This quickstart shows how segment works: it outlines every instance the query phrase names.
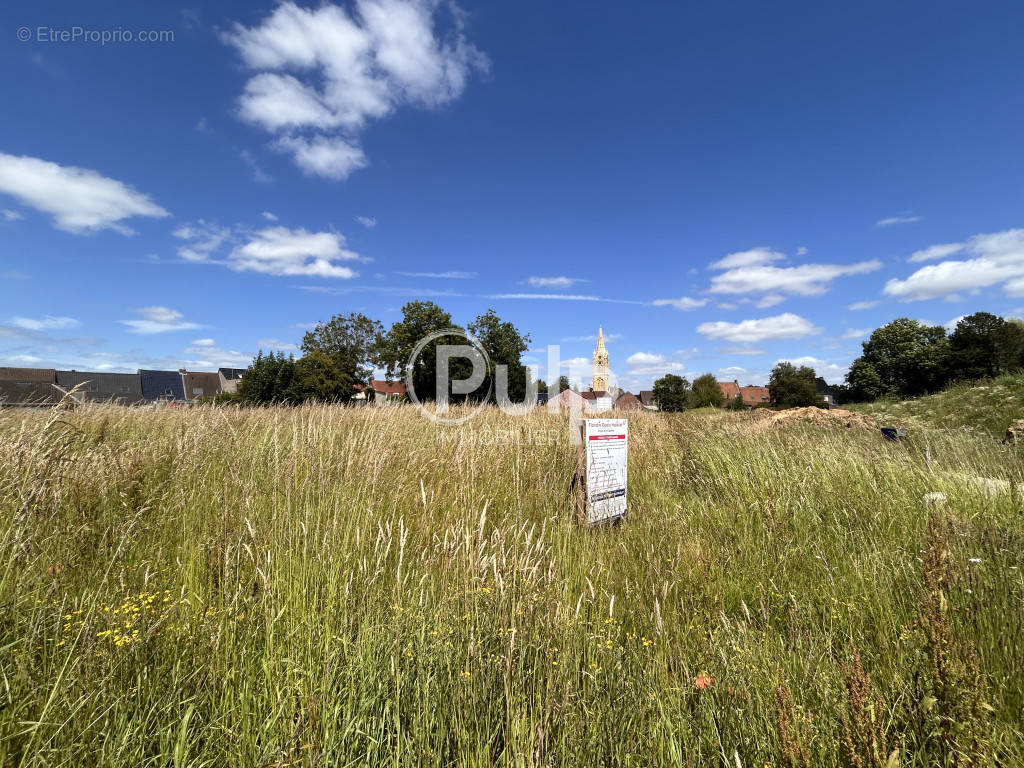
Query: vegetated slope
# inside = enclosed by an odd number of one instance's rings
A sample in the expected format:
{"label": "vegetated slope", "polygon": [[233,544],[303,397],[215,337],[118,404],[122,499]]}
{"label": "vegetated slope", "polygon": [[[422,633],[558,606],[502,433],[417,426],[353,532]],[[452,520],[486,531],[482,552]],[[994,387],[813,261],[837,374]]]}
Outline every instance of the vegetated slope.
{"label": "vegetated slope", "polygon": [[930,430],[933,471],[911,441],[887,444],[876,431],[800,421],[773,429],[749,429],[756,415],[630,414],[629,520],[611,529],[581,530],[566,500],[577,453],[566,416],[538,411],[517,419],[489,408],[457,430],[441,429],[410,408],[302,408],[131,411],[95,406],[66,413],[0,412],[0,765],[551,765],[937,765],[956,752],[966,764],[1024,764],[1019,718],[1024,702],[1024,525],[1013,492],[964,483],[960,474],[1023,481],[1022,457],[984,435]]}
{"label": "vegetated slope", "polygon": [[881,426],[931,426],[946,429],[963,429],[1002,438],[1009,424],[1024,417],[1024,374],[1012,374],[981,382],[954,385],[937,394],[902,401],[881,400],[874,403],[843,406],[852,410],[873,415]]}

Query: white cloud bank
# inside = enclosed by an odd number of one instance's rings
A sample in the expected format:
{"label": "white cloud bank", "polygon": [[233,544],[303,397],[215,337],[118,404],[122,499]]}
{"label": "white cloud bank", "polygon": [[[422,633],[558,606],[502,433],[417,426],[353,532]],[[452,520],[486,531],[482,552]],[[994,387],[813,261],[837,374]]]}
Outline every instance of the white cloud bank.
{"label": "white cloud bank", "polygon": [[14,317],[9,320],[10,324],[23,329],[31,331],[66,329],[78,327],[80,323],[77,319],[69,317],[59,316],[45,315],[41,318]]}
{"label": "white cloud bank", "polygon": [[1013,297],[1024,296],[1024,229],[1013,229],[1000,232],[976,235],[965,242],[937,245],[915,252],[910,261],[926,261],[959,254],[964,258],[943,261],[920,268],[905,279],[891,279],[885,284],[884,293],[904,301],[914,301],[938,298],[957,300],[961,291],[972,292],[1000,284],[1006,294]]}
{"label": "white cloud bank", "polygon": [[785,313],[777,316],[760,319],[749,319],[737,323],[722,321],[701,323],[696,329],[699,333],[713,339],[718,339],[734,343],[744,343],[775,339],[797,339],[820,333],[822,329],[813,325],[810,321],[791,313]]}
{"label": "white cloud bank", "polygon": [[677,299],[656,299],[651,302],[653,306],[671,306],[680,311],[690,311],[704,306],[708,303],[708,299],[695,299],[687,296],[683,296]]}
{"label": "white cloud bank", "polygon": [[203,327],[195,322],[184,321],[182,312],[161,306],[151,306],[135,310],[143,319],[127,320],[118,321],[129,327],[132,333],[148,335],[168,332],[197,329]]}
{"label": "white cloud bank", "polygon": [[759,294],[763,296],[757,305],[763,308],[779,303],[788,295],[814,296],[826,293],[834,280],[840,277],[868,273],[881,269],[882,263],[877,260],[869,260],[848,265],[810,264],[787,267],[776,266],[771,263],[785,258],[784,254],[765,248],[757,248],[752,250],[731,254],[710,266],[714,269],[726,269],[712,278],[709,292],[719,294]]}
{"label": "white cloud bank", "polygon": [[637,352],[627,358],[626,362],[631,376],[657,375],[667,373],[676,373],[684,371],[685,367],[681,362],[667,360],[664,355],[645,352]]}
{"label": "white cloud bank", "polygon": [[901,215],[883,218],[875,222],[875,228],[885,228],[901,224],[914,223],[921,221],[923,217],[911,214],[905,214]]}
{"label": "white cloud bank", "polygon": [[95,171],[73,166],[64,166],[38,158],[0,153],[0,192],[13,196],[24,204],[53,217],[53,223],[56,228],[75,234],[85,234],[110,229],[129,236],[133,231],[122,221],[136,216],[162,218],[171,215],[144,194],[121,182],[104,176]]}
{"label": "white cloud bank", "polygon": [[563,289],[568,288],[577,283],[587,281],[583,279],[563,276],[546,277],[536,276],[530,276],[527,281],[530,286],[540,288],[559,288]]}
{"label": "white cloud bank", "polygon": [[[419,0],[356,0],[352,10],[329,4],[307,9],[290,2],[282,3],[258,25],[250,28],[237,23],[224,39],[238,51],[247,67],[258,72],[247,83],[238,105],[241,118],[265,129],[276,137],[275,147],[291,153],[297,165],[308,173],[339,181],[369,163],[359,143],[359,134],[369,121],[385,117],[405,105],[435,108],[459,98],[474,71],[487,71],[488,59],[466,39],[462,27],[462,12],[453,4]],[[438,31],[438,11],[451,11],[446,30]]]}

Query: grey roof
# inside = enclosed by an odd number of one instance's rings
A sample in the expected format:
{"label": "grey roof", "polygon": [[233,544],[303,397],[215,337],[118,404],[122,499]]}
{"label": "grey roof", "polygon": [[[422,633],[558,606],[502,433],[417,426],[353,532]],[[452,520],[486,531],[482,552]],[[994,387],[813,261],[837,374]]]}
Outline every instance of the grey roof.
{"label": "grey roof", "polygon": [[641,390],[638,397],[643,405],[647,406],[656,404],[656,400],[653,393],[653,390]]}
{"label": "grey roof", "polygon": [[0,367],[0,380],[12,381],[33,382],[55,383],[55,369],[49,369],[23,368],[17,367]]}
{"label": "grey roof", "polygon": [[247,369],[233,368],[226,368],[222,367],[217,370],[226,380],[237,380],[242,378]]}
{"label": "grey roof", "polygon": [[149,400],[165,399],[180,400],[186,400],[181,371],[144,370],[140,368],[139,373],[141,381],[141,388],[144,397]]}
{"label": "grey roof", "polygon": [[124,405],[138,404],[144,401],[141,385],[141,376],[137,374],[57,370],[56,374],[57,384],[63,389],[68,390],[80,385],[75,397],[100,402],[113,402]]}
{"label": "grey roof", "polygon": [[221,392],[221,381],[218,373],[210,372],[185,372],[183,375],[186,398],[191,400],[203,397],[215,396]]}
{"label": "grey roof", "polygon": [[46,407],[56,405],[61,401],[65,394],[56,385],[43,382],[20,383],[8,380],[0,380],[0,407],[21,406],[27,406]]}

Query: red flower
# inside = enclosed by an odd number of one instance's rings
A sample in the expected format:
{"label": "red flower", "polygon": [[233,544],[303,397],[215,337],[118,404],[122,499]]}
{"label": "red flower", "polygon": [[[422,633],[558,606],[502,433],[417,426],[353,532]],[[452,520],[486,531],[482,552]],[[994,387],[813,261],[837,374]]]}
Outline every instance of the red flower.
{"label": "red flower", "polygon": [[715,678],[702,671],[698,675],[695,680],[694,687],[698,690],[706,690],[715,680]]}

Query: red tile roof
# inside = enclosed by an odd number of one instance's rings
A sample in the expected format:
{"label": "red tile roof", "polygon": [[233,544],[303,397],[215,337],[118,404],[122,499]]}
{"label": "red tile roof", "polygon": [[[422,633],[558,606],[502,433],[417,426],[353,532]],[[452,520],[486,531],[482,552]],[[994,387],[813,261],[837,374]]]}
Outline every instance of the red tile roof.
{"label": "red tile roof", "polygon": [[735,398],[741,392],[737,381],[731,382],[717,382],[726,400],[729,401]]}
{"label": "red tile roof", "polygon": [[406,395],[406,388],[405,383],[401,381],[391,382],[374,379],[372,382],[374,390],[387,396],[402,396]]}
{"label": "red tile roof", "polygon": [[768,403],[770,397],[768,388],[759,386],[745,386],[740,389],[740,394],[745,405],[755,405],[761,403]]}

